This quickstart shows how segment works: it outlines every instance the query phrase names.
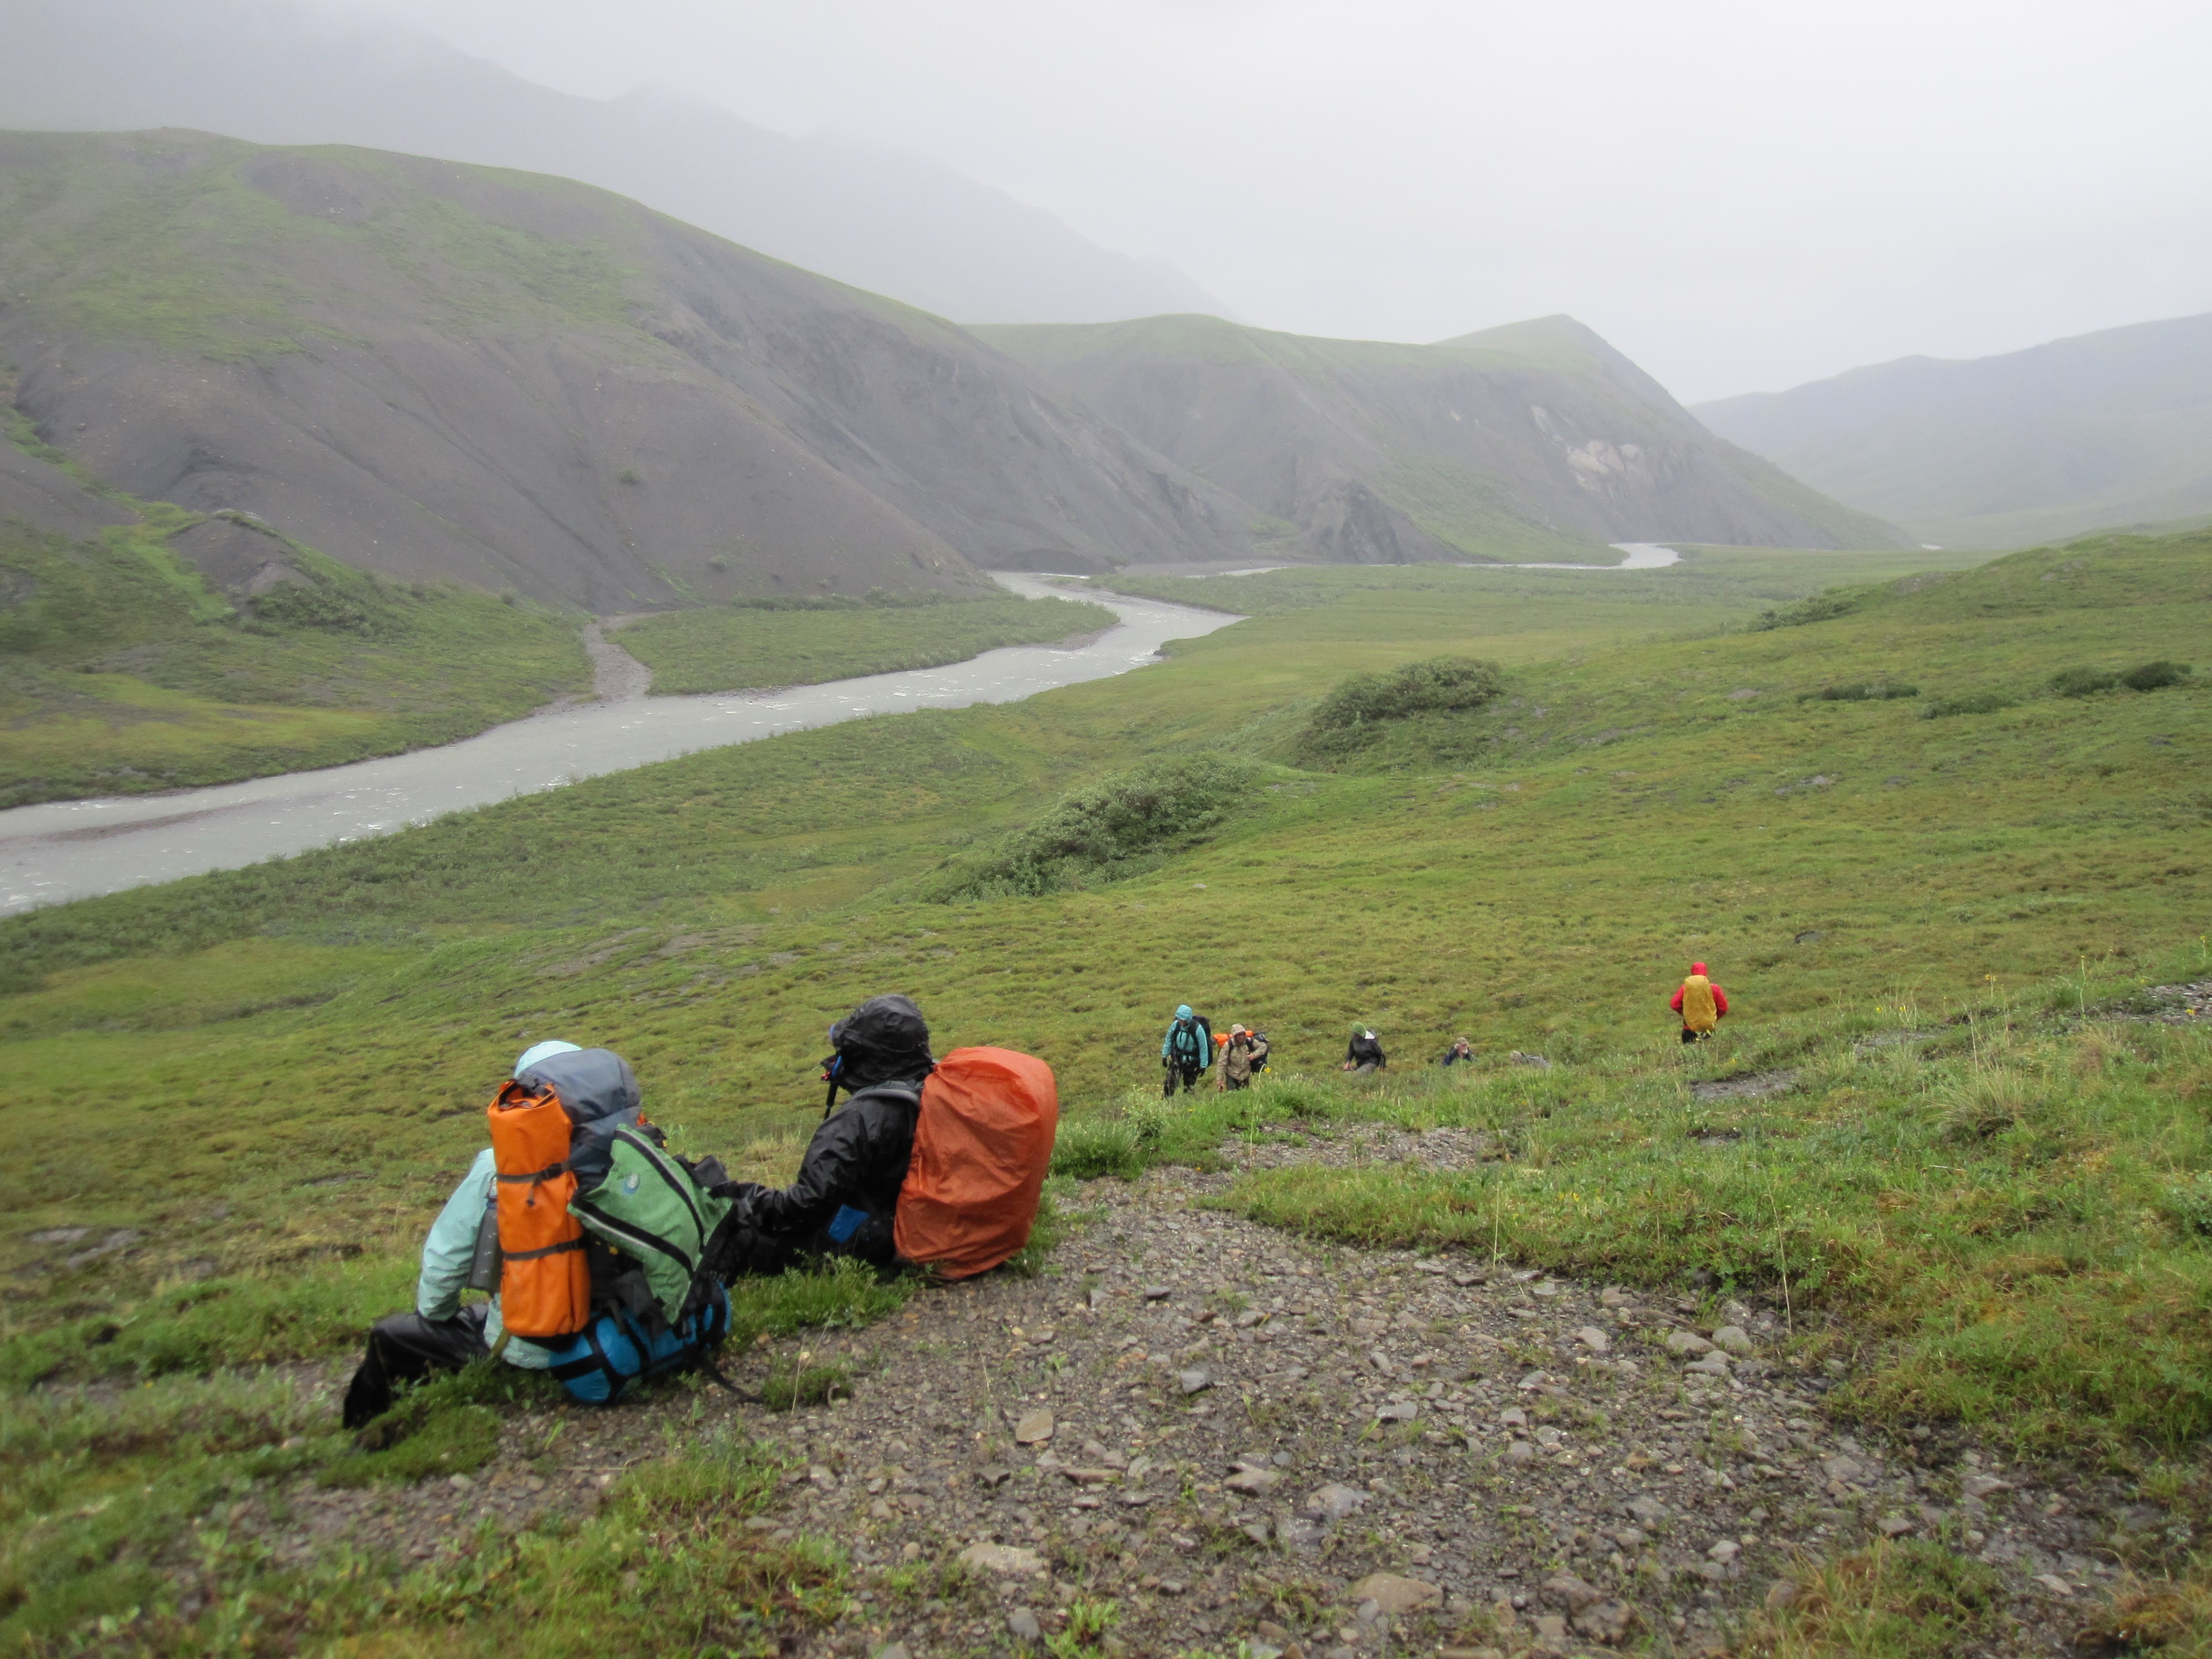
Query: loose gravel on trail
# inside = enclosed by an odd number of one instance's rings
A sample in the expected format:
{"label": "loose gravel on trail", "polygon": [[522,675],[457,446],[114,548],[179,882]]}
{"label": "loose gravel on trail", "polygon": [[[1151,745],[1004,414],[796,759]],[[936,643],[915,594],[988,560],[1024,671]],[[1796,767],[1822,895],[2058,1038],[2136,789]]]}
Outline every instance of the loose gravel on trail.
{"label": "loose gravel on trail", "polygon": [[[507,1431],[514,1455],[479,1479],[384,1492],[295,1492],[286,1518],[255,1528],[295,1556],[341,1536],[376,1547],[414,1537],[416,1556],[456,1547],[483,1520],[519,1526],[549,1506],[583,1512],[623,1465],[665,1452],[667,1434],[738,1419],[789,1462],[778,1503],[750,1523],[779,1537],[816,1534],[850,1553],[854,1607],[834,1629],[796,1634],[792,1653],[927,1658],[1036,1648],[1085,1603],[1114,1603],[1109,1653],[1322,1656],[1723,1650],[1730,1619],[1787,1589],[1802,1552],[1831,1556],[1885,1536],[1934,1539],[2000,1569],[2010,1632],[1990,1653],[2057,1653],[2112,1571],[2098,1542],[2160,1519],[2073,1480],[2059,1489],[1948,1434],[1881,1443],[1843,1431],[1821,1409],[1832,1378],[1784,1361],[1780,1310],[1733,1303],[1716,1310],[1471,1258],[1338,1247],[1273,1231],[1206,1206],[1235,1176],[1176,1168],[1082,1188],[1066,1234],[1045,1270],[925,1292],[885,1324],[762,1346],[730,1361],[741,1387],[799,1364],[849,1367],[851,1396],[781,1415],[713,1393],[674,1393],[614,1413],[560,1412],[568,1428],[531,1465],[554,1413],[520,1419]],[[1353,1126],[1333,1139],[1224,1147],[1224,1163],[1475,1163],[1493,1153],[1481,1135]]]}

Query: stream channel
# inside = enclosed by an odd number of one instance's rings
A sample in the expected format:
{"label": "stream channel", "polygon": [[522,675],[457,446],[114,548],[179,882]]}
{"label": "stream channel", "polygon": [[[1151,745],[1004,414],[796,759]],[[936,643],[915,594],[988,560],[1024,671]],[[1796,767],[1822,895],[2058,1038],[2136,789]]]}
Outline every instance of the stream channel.
{"label": "stream channel", "polygon": [[[1079,647],[1001,647],[946,667],[875,675],[764,692],[629,698],[547,710],[446,745],[340,766],[171,793],[45,803],[0,811],[0,914],[8,914],[392,832],[443,815],[696,751],[879,714],[1012,702],[1060,686],[1120,674],[1154,660],[1165,641],[1203,635],[1242,619],[1222,612],[1111,594],[1090,595],[1117,612],[1119,623]],[[1000,584],[1029,598],[1061,593],[1036,576],[995,573]]]}

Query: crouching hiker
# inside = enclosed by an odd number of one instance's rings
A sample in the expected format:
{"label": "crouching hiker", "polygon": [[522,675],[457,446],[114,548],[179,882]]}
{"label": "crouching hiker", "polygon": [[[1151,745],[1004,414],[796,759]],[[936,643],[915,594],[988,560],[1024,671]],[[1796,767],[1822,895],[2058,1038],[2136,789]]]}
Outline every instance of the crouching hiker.
{"label": "crouching hiker", "polygon": [[[390,1409],[394,1388],[494,1355],[519,1368],[546,1371],[580,1399],[610,1404],[630,1381],[699,1361],[727,1330],[727,1303],[720,1285],[700,1272],[706,1234],[728,1206],[709,1199],[690,1167],[662,1149],[660,1133],[643,1119],[638,1084],[628,1064],[611,1051],[546,1042],[526,1051],[487,1110],[492,1145],[478,1155],[425,1238],[416,1310],[377,1321],[343,1402],[343,1423],[358,1428]],[[461,1305],[468,1289],[490,1291],[488,1303]],[[709,1160],[699,1171],[716,1182],[721,1171]]]}
{"label": "crouching hiker", "polygon": [[1681,1042],[1686,1044],[1708,1040],[1714,1035],[1718,1020],[1729,1013],[1729,1004],[1724,990],[1707,978],[1705,963],[1693,963],[1689,975],[1674,994],[1668,1006],[1682,1018]]}
{"label": "crouching hiker", "polygon": [[[898,1197],[911,1162],[923,1083],[935,1069],[926,1019],[912,1000],[896,994],[871,998],[830,1028],[832,1054],[823,1063],[830,1098],[792,1185],[778,1189],[744,1181],[716,1189],[735,1201],[725,1234],[714,1250],[714,1267],[724,1277],[777,1273],[809,1258],[847,1255],[886,1268],[895,1262],[894,1222]],[[834,1109],[840,1090],[851,1095],[842,1109]]]}
{"label": "crouching hiker", "polygon": [[[783,1188],[729,1182],[711,1191],[734,1202],[709,1251],[711,1265],[723,1277],[777,1273],[810,1260],[848,1256],[884,1268],[904,1262],[957,1279],[996,1267],[1026,1244],[1050,1160],[1057,1120],[1056,1086],[1049,1067],[1034,1057],[991,1047],[956,1049],[940,1063],[931,1055],[927,1023],[910,999],[894,994],[871,998],[830,1029],[833,1054],[823,1063],[830,1098],[793,1184]],[[851,1095],[841,1110],[836,1102],[841,1089]]]}
{"label": "crouching hiker", "polygon": [[1376,1032],[1364,1024],[1355,1024],[1352,1027],[1346,1059],[1340,1067],[1341,1071],[1366,1074],[1387,1067],[1387,1058]]}

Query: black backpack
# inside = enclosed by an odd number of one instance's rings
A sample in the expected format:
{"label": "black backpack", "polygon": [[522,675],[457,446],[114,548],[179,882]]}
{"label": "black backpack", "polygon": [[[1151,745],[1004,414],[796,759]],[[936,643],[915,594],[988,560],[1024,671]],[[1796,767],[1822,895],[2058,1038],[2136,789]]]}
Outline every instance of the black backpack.
{"label": "black backpack", "polygon": [[1209,1022],[1201,1015],[1194,1015],[1188,1019],[1176,1020],[1172,1030],[1170,1044],[1180,1062],[1204,1067],[1211,1058],[1212,1036]]}

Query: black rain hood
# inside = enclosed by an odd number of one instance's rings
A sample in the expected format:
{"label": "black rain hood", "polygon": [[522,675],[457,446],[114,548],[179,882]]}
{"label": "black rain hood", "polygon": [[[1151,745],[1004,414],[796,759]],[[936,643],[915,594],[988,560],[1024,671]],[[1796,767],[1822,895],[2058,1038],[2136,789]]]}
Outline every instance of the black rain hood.
{"label": "black rain hood", "polygon": [[888,1080],[911,1080],[935,1069],[927,1022],[917,1006],[907,996],[894,994],[877,996],[863,1002],[830,1028],[830,1040],[842,1064],[837,1075],[840,1085],[854,1091]]}

